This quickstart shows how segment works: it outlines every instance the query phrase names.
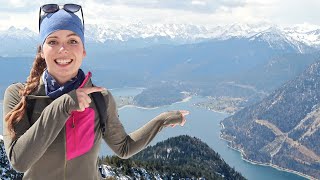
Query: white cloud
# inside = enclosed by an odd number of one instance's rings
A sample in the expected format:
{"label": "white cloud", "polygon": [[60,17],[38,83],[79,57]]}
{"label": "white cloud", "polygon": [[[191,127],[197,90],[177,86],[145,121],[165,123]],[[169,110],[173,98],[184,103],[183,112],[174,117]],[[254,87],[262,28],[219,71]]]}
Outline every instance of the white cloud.
{"label": "white cloud", "polygon": [[203,6],[206,5],[206,2],[202,1],[195,0],[190,3],[194,5],[199,5]]}
{"label": "white cloud", "polygon": [[0,17],[1,15],[0,22],[0,29],[3,30],[8,28],[11,26],[13,26],[21,28],[27,27],[35,31],[37,31],[38,22],[37,21],[37,13],[33,12],[8,14],[6,13],[0,12]]}
{"label": "white cloud", "polygon": [[17,7],[24,7],[25,6],[25,2],[24,2],[21,0],[10,0],[8,1],[10,5],[11,6],[12,6],[16,8]]}
{"label": "white cloud", "polygon": [[[320,6],[320,1],[316,0],[307,0],[303,1],[293,0],[270,0],[266,1],[256,0],[188,0],[181,1],[163,0],[152,0],[148,1],[134,0],[98,0],[92,1],[88,0],[76,1],[72,2],[82,4],[85,18],[85,23],[90,24],[114,22],[127,23],[135,22],[150,23],[187,23],[205,25],[227,24],[239,22],[242,23],[253,23],[263,21],[272,22],[278,24],[299,24],[306,23],[320,25],[320,13],[317,11]],[[46,0],[42,1],[38,0],[29,1],[25,0],[9,0],[11,1],[0,0],[0,30],[11,26],[24,27],[26,26],[36,31],[38,27],[38,10],[41,4],[52,3],[52,1]],[[65,0],[54,1],[60,4],[65,4]]]}

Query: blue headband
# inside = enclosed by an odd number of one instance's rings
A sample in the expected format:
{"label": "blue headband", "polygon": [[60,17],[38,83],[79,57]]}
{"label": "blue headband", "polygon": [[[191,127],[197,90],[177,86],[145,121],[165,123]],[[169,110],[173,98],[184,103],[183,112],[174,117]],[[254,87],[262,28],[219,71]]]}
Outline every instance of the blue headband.
{"label": "blue headband", "polygon": [[81,38],[83,45],[84,43],[84,31],[83,27],[82,22],[78,16],[73,13],[70,13],[64,10],[65,9],[60,9],[60,10],[54,13],[49,13],[43,17],[40,26],[40,42],[43,46],[43,44],[48,36],[52,33],[59,30],[68,30],[72,31],[76,34]]}

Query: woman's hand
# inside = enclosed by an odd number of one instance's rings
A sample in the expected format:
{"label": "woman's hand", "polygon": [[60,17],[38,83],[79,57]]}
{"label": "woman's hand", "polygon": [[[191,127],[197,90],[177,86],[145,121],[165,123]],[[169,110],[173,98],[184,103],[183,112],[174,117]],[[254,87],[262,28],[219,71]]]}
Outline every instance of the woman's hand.
{"label": "woman's hand", "polygon": [[167,126],[175,127],[177,125],[184,126],[184,125],[186,121],[186,120],[185,116],[189,114],[189,111],[185,110],[177,110],[179,111],[174,111],[168,112],[166,112],[171,114],[169,115],[170,114],[166,114],[164,115],[168,116],[165,120],[164,124],[167,128]]}
{"label": "woman's hand", "polygon": [[79,107],[78,111],[84,111],[86,107],[87,108],[88,108],[91,102],[91,97],[90,99],[89,94],[96,92],[100,92],[105,90],[105,88],[99,87],[86,87],[84,88],[80,88],[76,90],[77,100],[78,98]]}
{"label": "woman's hand", "polygon": [[[186,120],[185,116],[189,114],[190,112],[186,110],[180,110],[178,111],[182,114],[182,118],[183,118],[181,123],[179,124],[182,126],[184,126],[185,122],[186,122]],[[173,128],[175,126],[174,124]]]}

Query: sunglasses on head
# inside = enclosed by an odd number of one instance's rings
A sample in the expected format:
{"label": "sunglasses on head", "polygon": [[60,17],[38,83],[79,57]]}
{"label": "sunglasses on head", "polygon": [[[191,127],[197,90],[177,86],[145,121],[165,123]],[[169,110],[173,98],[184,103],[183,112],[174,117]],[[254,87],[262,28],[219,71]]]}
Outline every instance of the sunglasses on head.
{"label": "sunglasses on head", "polygon": [[[72,13],[79,12],[77,11],[81,10],[82,20],[83,27],[84,29],[84,24],[83,11],[81,6],[76,4],[65,4],[61,6],[57,4],[46,4],[42,6],[41,5],[39,12],[39,30],[40,32],[41,18],[42,20],[41,12],[43,11],[45,13],[54,13],[60,10],[61,9],[63,9],[68,12]],[[61,7],[63,8],[60,8]]]}

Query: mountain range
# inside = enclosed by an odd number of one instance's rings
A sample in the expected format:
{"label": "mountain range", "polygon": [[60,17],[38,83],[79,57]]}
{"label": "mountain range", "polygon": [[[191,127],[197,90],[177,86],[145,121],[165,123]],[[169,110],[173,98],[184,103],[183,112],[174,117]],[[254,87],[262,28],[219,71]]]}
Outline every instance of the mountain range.
{"label": "mountain range", "polygon": [[[86,25],[85,33],[87,44],[96,48],[107,48],[112,51],[116,50],[131,49],[145,47],[162,44],[186,44],[195,43],[207,40],[212,40],[221,41],[233,38],[246,38],[252,40],[258,40],[268,42],[269,46],[275,48],[284,50],[289,45],[298,52],[303,53],[313,51],[320,48],[320,27],[318,26],[305,24],[287,27],[281,27],[276,25],[263,23],[255,24],[238,24],[210,26],[205,26],[186,24],[155,24],[149,25],[141,23],[123,24],[117,24],[111,23],[102,25],[92,24]],[[31,55],[35,52],[35,48],[38,42],[38,37],[37,33],[27,28],[17,28],[13,26],[6,30],[0,31],[0,41],[7,47],[0,50],[0,56],[16,56]]]}
{"label": "mountain range", "polygon": [[319,144],[320,130],[320,102],[320,62],[318,61],[309,66],[302,74],[284,84],[274,91],[268,96],[261,101],[253,105],[247,107],[222,121],[224,128],[221,136],[225,139],[229,140],[231,146],[241,151],[244,158],[260,163],[275,165],[279,167],[296,171],[320,180],[320,148]]}

